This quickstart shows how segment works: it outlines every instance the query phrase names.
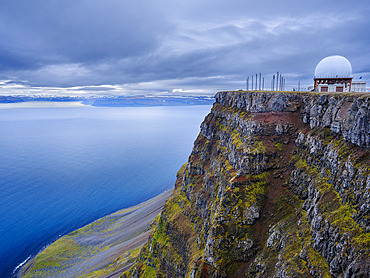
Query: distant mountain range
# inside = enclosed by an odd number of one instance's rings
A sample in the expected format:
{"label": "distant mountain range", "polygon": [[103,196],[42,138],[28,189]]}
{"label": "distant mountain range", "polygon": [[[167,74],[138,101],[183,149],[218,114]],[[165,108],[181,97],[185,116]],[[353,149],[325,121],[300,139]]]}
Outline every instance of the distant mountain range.
{"label": "distant mountain range", "polygon": [[157,96],[153,97],[149,96],[132,96],[128,97],[124,96],[114,97],[71,97],[49,96],[45,97],[37,96],[0,96],[0,103],[14,103],[36,101],[66,102],[76,101],[80,101],[84,104],[93,106],[116,107],[133,107],[156,106],[172,106],[195,105],[211,105],[214,101],[214,97],[200,96]]}

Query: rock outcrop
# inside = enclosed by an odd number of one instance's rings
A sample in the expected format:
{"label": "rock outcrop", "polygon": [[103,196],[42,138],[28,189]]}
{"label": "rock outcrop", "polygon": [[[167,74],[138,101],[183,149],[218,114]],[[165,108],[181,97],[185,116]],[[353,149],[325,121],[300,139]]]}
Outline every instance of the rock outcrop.
{"label": "rock outcrop", "polygon": [[249,92],[219,92],[212,110],[201,125],[201,130],[188,161],[179,172],[174,192],[161,213],[153,223],[150,237],[132,268],[121,277],[370,277],[370,123],[370,94],[348,94]]}

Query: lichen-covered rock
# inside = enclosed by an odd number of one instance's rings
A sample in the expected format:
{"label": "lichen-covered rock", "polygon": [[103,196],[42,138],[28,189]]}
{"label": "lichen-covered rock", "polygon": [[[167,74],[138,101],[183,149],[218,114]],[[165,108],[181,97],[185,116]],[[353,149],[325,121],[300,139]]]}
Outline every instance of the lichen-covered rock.
{"label": "lichen-covered rock", "polygon": [[201,130],[187,164],[179,171],[175,191],[153,225],[151,236],[136,264],[122,277],[369,277],[370,267],[370,158],[369,95],[255,92],[238,92],[218,92],[213,109],[201,125]]}
{"label": "lichen-covered rock", "polygon": [[311,93],[286,93],[264,92],[238,92],[220,92],[215,95],[216,102],[223,105],[231,107],[235,107],[251,113],[262,112],[271,112],[275,111],[284,112],[288,111],[292,112],[300,110],[301,116],[304,123],[308,123],[312,129],[318,126],[330,128],[334,132],[341,134],[345,140],[353,143],[361,147],[370,148],[370,98],[368,94],[359,95],[349,94]]}

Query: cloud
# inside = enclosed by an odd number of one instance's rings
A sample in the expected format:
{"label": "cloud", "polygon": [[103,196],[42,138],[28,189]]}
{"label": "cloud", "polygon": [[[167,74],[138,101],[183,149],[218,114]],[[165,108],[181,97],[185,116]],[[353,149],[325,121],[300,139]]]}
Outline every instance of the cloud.
{"label": "cloud", "polygon": [[72,88],[76,87],[91,88],[102,85],[117,86],[118,93],[143,92],[143,87],[147,92],[170,91],[177,88],[196,91],[200,90],[212,93],[217,90],[238,87],[247,76],[261,71],[268,79],[275,71],[280,71],[290,78],[287,84],[296,84],[298,80],[307,85],[311,84],[315,65],[325,56],[337,54],[345,56],[352,62],[354,72],[368,72],[370,67],[370,55],[367,50],[370,40],[366,34],[370,27],[369,13],[370,3],[364,3],[360,6],[353,5],[347,1],[278,1],[232,0],[228,1],[162,0],[155,1],[143,0],[131,1],[109,0],[52,1],[42,0],[26,1],[15,0],[0,2],[0,79],[11,80],[35,89],[42,88]]}

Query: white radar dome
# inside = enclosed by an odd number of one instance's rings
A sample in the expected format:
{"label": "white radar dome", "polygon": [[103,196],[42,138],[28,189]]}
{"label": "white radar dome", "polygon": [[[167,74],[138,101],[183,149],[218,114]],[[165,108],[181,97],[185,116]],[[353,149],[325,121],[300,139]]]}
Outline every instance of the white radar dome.
{"label": "white radar dome", "polygon": [[315,69],[315,78],[349,78],[352,74],[352,67],[350,63],[345,57],[337,55],[333,56],[330,56],[323,59],[319,62]]}

